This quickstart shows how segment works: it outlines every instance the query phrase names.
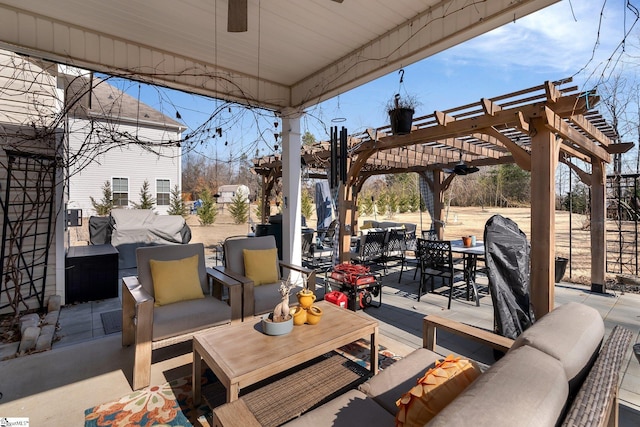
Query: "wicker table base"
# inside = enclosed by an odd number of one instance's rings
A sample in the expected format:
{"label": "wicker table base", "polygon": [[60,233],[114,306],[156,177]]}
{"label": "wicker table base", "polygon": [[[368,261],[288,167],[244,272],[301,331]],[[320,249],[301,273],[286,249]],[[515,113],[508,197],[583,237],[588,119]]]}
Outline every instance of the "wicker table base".
{"label": "wicker table base", "polygon": [[214,385],[203,388],[203,396],[207,404],[213,409],[215,426],[243,425],[248,427],[252,425],[275,426],[282,424],[356,386],[368,378],[370,371],[334,352],[324,355],[303,367],[279,379],[270,382],[242,396],[236,401],[216,407],[225,400],[224,387]]}

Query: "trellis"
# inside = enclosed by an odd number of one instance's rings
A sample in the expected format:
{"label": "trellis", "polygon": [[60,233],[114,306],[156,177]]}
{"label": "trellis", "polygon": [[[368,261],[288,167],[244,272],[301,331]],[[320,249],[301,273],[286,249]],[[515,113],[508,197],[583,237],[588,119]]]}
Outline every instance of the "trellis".
{"label": "trellis", "polygon": [[12,307],[15,313],[24,310],[34,308],[29,305],[29,301],[35,299],[40,310],[44,307],[48,265],[54,220],[56,164],[55,156],[14,151],[7,151],[7,174],[4,186],[4,194],[0,193],[0,207],[3,213],[2,243],[0,249],[0,272],[2,290],[0,308]]}
{"label": "trellis", "polygon": [[640,227],[640,174],[627,174],[623,175],[611,175],[607,177],[607,194],[609,202],[607,209],[607,218],[610,225],[607,230],[607,272],[621,274],[632,274],[638,276],[640,272]]}

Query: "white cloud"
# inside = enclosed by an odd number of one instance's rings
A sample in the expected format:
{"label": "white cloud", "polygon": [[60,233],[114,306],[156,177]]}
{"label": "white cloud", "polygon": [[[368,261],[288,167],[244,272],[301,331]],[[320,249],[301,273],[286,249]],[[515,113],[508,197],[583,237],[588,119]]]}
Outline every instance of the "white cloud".
{"label": "white cloud", "polygon": [[[479,66],[490,66],[500,69],[543,69],[548,73],[573,74],[587,65],[590,70],[610,57],[623,37],[623,16],[622,2],[607,2],[600,21],[602,5],[605,0],[565,0],[523,18],[514,23],[503,26],[443,53],[443,59],[447,61],[473,63]],[[627,21],[631,22],[635,17],[628,11]],[[590,61],[597,40],[598,43],[594,59]],[[599,25],[600,31],[598,40]]]}

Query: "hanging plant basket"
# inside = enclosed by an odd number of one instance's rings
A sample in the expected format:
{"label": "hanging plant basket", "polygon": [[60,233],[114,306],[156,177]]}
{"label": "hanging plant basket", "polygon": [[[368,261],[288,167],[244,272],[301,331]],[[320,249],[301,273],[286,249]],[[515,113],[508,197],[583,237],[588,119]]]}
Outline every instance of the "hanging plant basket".
{"label": "hanging plant basket", "polygon": [[414,109],[410,108],[397,108],[395,109],[389,110],[389,114],[391,126],[391,130],[394,135],[403,135],[408,134],[411,132]]}

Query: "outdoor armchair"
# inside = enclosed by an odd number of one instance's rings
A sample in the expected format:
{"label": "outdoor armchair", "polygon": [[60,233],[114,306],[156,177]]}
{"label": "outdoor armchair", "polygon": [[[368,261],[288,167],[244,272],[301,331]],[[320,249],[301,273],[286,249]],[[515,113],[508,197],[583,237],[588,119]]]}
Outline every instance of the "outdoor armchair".
{"label": "outdoor armchair", "polygon": [[[286,270],[296,271],[304,277],[304,286],[315,292],[315,271],[301,266],[294,265],[278,260],[277,255],[272,252],[277,249],[275,238],[272,234],[264,236],[228,239],[224,242],[225,264],[224,274],[233,279],[239,281],[242,285],[243,292],[242,317],[246,319],[252,316],[266,313],[273,310],[276,305],[282,300],[278,289],[283,280],[286,280],[288,272]],[[262,272],[253,272],[257,269],[261,270],[265,266],[269,268],[268,275],[260,278]],[[290,303],[297,302],[296,295],[297,291],[292,290],[290,294]],[[283,268],[286,275],[282,276]]]}
{"label": "outdoor armchair", "polygon": [[[122,346],[135,345],[132,388],[136,390],[148,386],[150,382],[151,356],[153,350],[177,343],[191,340],[194,333],[229,323],[233,320],[241,320],[241,289],[239,283],[224,282],[212,279],[217,273],[205,267],[204,248],[203,244],[165,245],[136,248],[137,276],[124,277],[122,281],[122,321],[123,325]],[[226,293],[221,287],[227,286]]]}

